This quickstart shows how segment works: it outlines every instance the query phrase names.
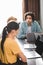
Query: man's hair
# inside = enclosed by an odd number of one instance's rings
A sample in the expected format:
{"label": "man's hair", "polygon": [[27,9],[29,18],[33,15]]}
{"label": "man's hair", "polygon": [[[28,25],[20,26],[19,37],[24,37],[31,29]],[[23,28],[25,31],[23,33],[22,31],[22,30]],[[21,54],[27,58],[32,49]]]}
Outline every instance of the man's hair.
{"label": "man's hair", "polygon": [[28,15],[31,16],[33,21],[34,21],[34,13],[32,12],[27,12],[24,14],[24,18],[26,21],[26,18]]}

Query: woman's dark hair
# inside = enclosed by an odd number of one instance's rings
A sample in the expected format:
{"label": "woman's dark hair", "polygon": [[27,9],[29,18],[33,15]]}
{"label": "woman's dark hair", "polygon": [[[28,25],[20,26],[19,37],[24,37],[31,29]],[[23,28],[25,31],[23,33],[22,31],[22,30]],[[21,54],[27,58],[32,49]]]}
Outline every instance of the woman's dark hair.
{"label": "woman's dark hair", "polygon": [[34,21],[34,16],[33,12],[29,12],[25,13],[24,17],[25,15],[25,21],[26,19],[26,18],[28,15],[32,17],[33,23]]}
{"label": "woman's dark hair", "polygon": [[8,23],[7,26],[4,27],[2,34],[1,46],[2,51],[4,54],[4,50],[3,47],[6,37],[8,34],[9,33],[13,30],[17,30],[19,28],[19,24],[15,22],[11,21],[13,22]]}

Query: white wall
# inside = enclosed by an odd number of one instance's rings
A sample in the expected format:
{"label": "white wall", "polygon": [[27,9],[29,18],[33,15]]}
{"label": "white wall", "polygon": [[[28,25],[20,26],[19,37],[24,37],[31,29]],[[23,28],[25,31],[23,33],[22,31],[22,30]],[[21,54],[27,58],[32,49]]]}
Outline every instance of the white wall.
{"label": "white wall", "polygon": [[43,28],[43,0],[40,0],[40,14],[41,24],[42,30]]}
{"label": "white wall", "polygon": [[2,33],[3,27],[8,23],[6,22],[9,17],[12,16],[16,17],[18,20],[19,21],[23,20],[22,19],[22,0],[0,0],[0,35]]}

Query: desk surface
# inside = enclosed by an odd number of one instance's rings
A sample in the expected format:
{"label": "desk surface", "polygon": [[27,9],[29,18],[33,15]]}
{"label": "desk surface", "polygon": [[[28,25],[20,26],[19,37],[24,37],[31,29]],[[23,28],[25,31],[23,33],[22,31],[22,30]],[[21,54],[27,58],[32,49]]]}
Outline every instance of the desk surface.
{"label": "desk surface", "polygon": [[[28,50],[31,49],[35,48],[35,44],[30,44],[28,43],[24,40],[20,40],[16,39],[21,49],[25,56],[29,59],[40,58],[42,57],[34,50]],[[29,45],[28,48],[24,48],[24,44],[28,44]]]}
{"label": "desk surface", "polygon": [[[27,44],[24,40],[19,40],[17,39],[17,41],[21,49],[23,51],[24,54],[27,57],[27,63],[28,65],[43,65],[43,61],[41,57],[35,50],[30,50],[29,48],[24,48],[24,44]],[[31,45],[30,43],[29,45]],[[32,44],[33,46],[34,44]],[[30,46],[29,46],[30,47]],[[32,48],[31,49],[32,49]]]}
{"label": "desk surface", "polygon": [[32,42],[32,43],[27,42],[26,38],[24,41],[24,48],[32,49],[36,49],[36,47],[35,43]]}

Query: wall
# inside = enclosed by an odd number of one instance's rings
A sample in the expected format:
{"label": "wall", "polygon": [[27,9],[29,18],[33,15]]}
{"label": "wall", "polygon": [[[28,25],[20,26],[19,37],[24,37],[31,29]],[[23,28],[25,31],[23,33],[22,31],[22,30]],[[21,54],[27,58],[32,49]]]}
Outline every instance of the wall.
{"label": "wall", "polygon": [[43,0],[40,0],[40,14],[41,26],[43,30]]}

